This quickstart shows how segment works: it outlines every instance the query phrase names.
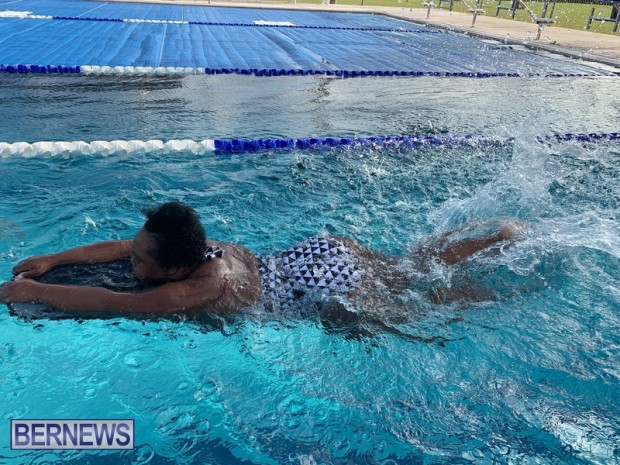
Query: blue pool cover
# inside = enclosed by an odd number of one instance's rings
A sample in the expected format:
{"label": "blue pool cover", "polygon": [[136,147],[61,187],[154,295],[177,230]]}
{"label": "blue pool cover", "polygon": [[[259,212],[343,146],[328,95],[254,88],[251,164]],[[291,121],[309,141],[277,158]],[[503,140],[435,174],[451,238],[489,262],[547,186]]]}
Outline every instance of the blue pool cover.
{"label": "blue pool cover", "polygon": [[618,75],[573,59],[546,56],[500,44],[494,44],[378,15],[362,14],[144,4],[71,0],[16,0],[0,2],[0,72],[139,72],[160,71],[253,74],[257,75],[318,74],[349,76],[380,75],[447,76],[585,76]]}

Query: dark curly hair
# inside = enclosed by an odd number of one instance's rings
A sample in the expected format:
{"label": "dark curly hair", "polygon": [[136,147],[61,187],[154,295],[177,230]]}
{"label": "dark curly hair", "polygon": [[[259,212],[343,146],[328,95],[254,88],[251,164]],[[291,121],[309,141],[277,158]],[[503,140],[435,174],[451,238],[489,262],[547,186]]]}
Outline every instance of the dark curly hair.
{"label": "dark curly hair", "polygon": [[180,267],[195,268],[203,261],[206,248],[206,233],[195,210],[180,202],[170,202],[153,209],[144,210],[147,219],[144,225],[145,230],[152,236],[156,246],[150,252],[150,254],[162,268]]}

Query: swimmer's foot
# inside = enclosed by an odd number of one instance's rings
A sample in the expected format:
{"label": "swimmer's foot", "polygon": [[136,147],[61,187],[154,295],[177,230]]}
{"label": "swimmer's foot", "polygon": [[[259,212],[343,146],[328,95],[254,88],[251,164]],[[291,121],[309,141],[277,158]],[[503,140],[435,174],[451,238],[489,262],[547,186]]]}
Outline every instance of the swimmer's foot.
{"label": "swimmer's foot", "polygon": [[509,241],[514,240],[522,236],[525,230],[526,223],[519,220],[509,219],[502,219],[498,225],[496,230],[491,234],[473,239],[466,239],[457,241],[444,245],[442,250],[439,251],[436,256],[447,265],[452,265],[468,259],[477,253],[503,241]]}
{"label": "swimmer's foot", "polygon": [[509,240],[518,239],[525,234],[525,232],[529,224],[525,221],[510,219],[511,220],[506,220],[502,227],[499,229],[498,233],[499,240]]}
{"label": "swimmer's foot", "polygon": [[509,225],[511,226],[505,226],[500,229],[498,233],[499,236],[501,240],[510,240],[514,238],[517,234],[517,232],[513,225]]}

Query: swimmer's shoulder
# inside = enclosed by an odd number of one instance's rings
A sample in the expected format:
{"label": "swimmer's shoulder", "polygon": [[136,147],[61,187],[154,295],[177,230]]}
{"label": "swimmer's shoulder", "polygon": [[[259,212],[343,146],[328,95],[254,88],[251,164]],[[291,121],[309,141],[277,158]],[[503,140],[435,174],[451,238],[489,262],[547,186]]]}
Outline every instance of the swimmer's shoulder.
{"label": "swimmer's shoulder", "polygon": [[223,255],[219,256],[203,261],[196,270],[190,275],[188,279],[201,280],[209,280],[211,285],[218,283],[224,277],[231,274],[241,276],[248,274],[259,274],[258,258],[248,249],[233,243],[224,242],[213,240],[207,240],[207,246],[217,250],[224,251]]}
{"label": "swimmer's shoulder", "polygon": [[249,271],[258,273],[259,265],[257,255],[247,248],[237,244],[229,242],[218,241],[209,239],[207,242],[207,247],[217,247],[225,252],[221,259],[228,263],[238,261],[246,265]]}
{"label": "swimmer's shoulder", "polygon": [[254,253],[242,246],[232,243],[213,240],[207,240],[207,246],[212,247],[216,246],[225,251],[224,255],[204,262],[191,279],[201,286],[211,286],[214,291],[213,286],[217,287],[218,302],[214,303],[218,310],[228,310],[233,313],[256,303],[262,295],[262,288],[258,260]]}

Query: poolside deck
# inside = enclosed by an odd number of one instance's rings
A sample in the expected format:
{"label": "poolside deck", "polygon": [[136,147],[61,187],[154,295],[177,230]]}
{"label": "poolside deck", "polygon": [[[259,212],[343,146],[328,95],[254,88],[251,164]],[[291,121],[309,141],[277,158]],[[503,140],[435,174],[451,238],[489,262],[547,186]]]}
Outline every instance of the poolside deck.
{"label": "poolside deck", "polygon": [[294,9],[316,11],[372,13],[385,15],[418,23],[452,30],[486,38],[502,40],[508,43],[512,43],[594,61],[612,66],[620,67],[620,35],[610,35],[550,26],[545,26],[539,40],[536,40],[538,25],[490,16],[478,15],[475,26],[471,28],[472,14],[451,12],[434,8],[427,20],[427,9],[398,7],[385,7],[330,4],[305,4],[257,2],[236,2],[217,0],[113,0],[110,1],[128,1],[148,3],[162,3],[200,5],[215,7],[232,7],[278,9]]}

